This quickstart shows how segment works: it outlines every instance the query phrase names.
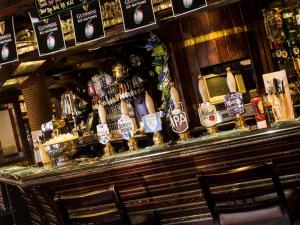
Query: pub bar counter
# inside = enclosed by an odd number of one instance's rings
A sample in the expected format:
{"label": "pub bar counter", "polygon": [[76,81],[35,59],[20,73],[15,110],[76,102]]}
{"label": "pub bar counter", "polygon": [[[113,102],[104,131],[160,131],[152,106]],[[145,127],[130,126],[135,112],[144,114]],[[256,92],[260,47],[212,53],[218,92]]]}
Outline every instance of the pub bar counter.
{"label": "pub bar counter", "polygon": [[[109,185],[116,184],[130,216],[139,215],[155,211],[159,214],[162,224],[212,224],[212,220],[196,177],[202,172],[207,172],[215,170],[225,170],[234,168],[266,163],[272,160],[276,161],[282,183],[285,188],[300,188],[300,153],[299,149],[300,139],[300,122],[282,123],[277,127],[259,132],[247,132],[239,134],[232,134],[211,138],[201,138],[178,145],[156,149],[151,148],[132,153],[124,153],[104,159],[90,162],[68,168],[42,170],[38,168],[34,168],[30,171],[12,173],[8,172],[5,177],[5,169],[2,170],[3,174],[0,179],[5,201],[1,205],[12,203],[16,224],[24,225],[31,224],[28,220],[32,220],[36,224],[61,224],[56,210],[55,195],[71,192],[76,193],[106,189]],[[269,182],[252,182],[247,188],[249,191],[263,189]]]}
{"label": "pub bar counter", "polygon": [[273,225],[291,225],[300,218],[300,10],[300,0],[94,0],[80,1],[63,0],[57,1],[35,0],[12,1],[0,0],[0,163],[0,225],[115,225],[121,222],[128,225],[232,225],[237,223]]}

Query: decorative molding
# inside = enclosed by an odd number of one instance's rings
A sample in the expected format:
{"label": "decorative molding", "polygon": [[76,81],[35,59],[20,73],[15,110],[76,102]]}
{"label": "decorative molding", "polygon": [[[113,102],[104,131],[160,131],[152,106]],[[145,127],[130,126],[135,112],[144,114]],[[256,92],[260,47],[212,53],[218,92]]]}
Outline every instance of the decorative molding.
{"label": "decorative molding", "polygon": [[248,30],[246,26],[237,26],[239,27],[234,27],[229,29],[225,29],[217,31],[212,32],[204,35],[202,35],[192,38],[185,40],[179,45],[183,48],[184,48],[197,45],[201,43],[202,43],[218,39],[219,38],[225,37],[241,33],[247,32]]}

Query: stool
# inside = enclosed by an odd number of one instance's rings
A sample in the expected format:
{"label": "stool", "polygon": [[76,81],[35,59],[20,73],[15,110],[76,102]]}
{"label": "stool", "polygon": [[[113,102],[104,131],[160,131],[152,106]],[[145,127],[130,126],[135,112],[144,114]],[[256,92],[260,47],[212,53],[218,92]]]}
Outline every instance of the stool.
{"label": "stool", "polygon": [[269,164],[254,166],[244,167],[231,170],[225,172],[209,174],[201,174],[198,178],[202,191],[204,197],[206,201],[215,225],[249,224],[262,222],[266,223],[272,221],[284,221],[284,224],[289,225],[294,224],[297,205],[300,199],[297,190],[291,189],[284,191],[273,163],[267,163]]}
{"label": "stool", "polygon": [[0,211],[0,224],[3,225],[13,225],[12,213],[9,211]]}
{"label": "stool", "polygon": [[133,216],[129,217],[129,216],[118,191],[117,186],[113,185],[108,188],[109,189],[97,190],[81,193],[76,193],[59,195],[55,195],[55,199],[60,205],[65,207],[68,215],[69,220],[67,224],[71,223],[75,225],[99,225],[103,225],[107,224],[111,225],[115,224],[134,225],[159,225],[160,221],[158,216],[156,213],[144,215]]}

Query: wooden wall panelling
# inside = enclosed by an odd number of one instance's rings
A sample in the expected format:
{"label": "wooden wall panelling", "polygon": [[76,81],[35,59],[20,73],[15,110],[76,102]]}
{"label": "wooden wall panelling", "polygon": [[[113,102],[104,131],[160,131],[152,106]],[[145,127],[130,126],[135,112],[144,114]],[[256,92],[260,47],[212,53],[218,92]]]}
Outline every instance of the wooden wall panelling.
{"label": "wooden wall panelling", "polygon": [[267,4],[263,1],[245,1],[245,0],[240,3],[242,14],[243,14],[243,18],[248,29],[247,38],[248,38],[249,48],[251,52],[252,61],[254,66],[257,82],[260,89],[264,88],[263,80],[261,75],[265,73],[273,72],[275,68],[272,60],[272,56],[269,47],[269,42],[268,42],[264,26],[264,23],[262,14],[262,10]]}
{"label": "wooden wall panelling", "polygon": [[[218,55],[219,63],[227,62],[229,58],[228,47],[227,49],[226,40],[225,36],[220,38],[216,39],[215,42],[217,50]],[[209,11],[209,15],[210,21],[213,31],[218,31],[223,29],[222,24],[222,20],[224,19],[220,16],[222,16],[222,10],[223,12],[224,8],[217,8],[219,9]]]}

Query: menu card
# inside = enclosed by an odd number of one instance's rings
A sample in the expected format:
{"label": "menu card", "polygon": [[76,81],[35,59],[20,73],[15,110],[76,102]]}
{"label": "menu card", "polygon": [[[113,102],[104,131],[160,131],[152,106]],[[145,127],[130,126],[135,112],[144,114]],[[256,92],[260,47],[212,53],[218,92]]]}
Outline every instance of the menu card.
{"label": "menu card", "polygon": [[194,11],[207,6],[207,4],[206,0],[171,0],[173,13],[174,16],[178,16],[184,14]]}
{"label": "menu card", "polygon": [[63,51],[66,49],[64,37],[62,30],[60,17],[59,15],[54,17],[40,21],[34,18],[31,18],[38,45],[38,51],[40,56],[42,56],[52,54],[58,52]]}
{"label": "menu card", "polygon": [[127,32],[138,29],[148,26],[156,24],[156,21],[153,8],[151,1],[152,0],[119,0],[121,5],[121,9],[123,20],[124,28],[125,32]]}
{"label": "menu card", "polygon": [[91,2],[92,0],[46,0],[34,0],[36,8],[36,10],[40,19],[44,19],[71,9],[82,5],[83,3],[85,4]]}
{"label": "menu card", "polygon": [[13,17],[10,17],[0,21],[0,48],[1,54],[0,61],[0,65],[6,64],[11,62],[18,61],[18,57],[16,45],[15,33],[14,26]]}
{"label": "menu card", "polygon": [[76,44],[80,44],[99,39],[104,37],[104,29],[102,21],[102,17],[100,9],[100,4],[97,0],[93,2],[89,3],[75,9],[71,10],[71,13],[73,25],[75,33],[75,42]]}

